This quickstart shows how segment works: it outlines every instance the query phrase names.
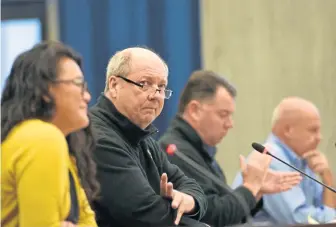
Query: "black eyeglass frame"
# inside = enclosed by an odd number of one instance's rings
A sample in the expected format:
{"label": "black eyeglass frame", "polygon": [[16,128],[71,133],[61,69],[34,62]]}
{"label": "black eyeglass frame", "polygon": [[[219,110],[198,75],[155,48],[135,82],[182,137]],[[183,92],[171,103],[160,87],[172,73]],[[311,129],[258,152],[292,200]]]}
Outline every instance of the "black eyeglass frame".
{"label": "black eyeglass frame", "polygon": [[[125,77],[120,75],[116,75],[116,77],[120,78],[127,82],[137,86],[141,88],[144,88],[144,85],[140,83],[136,82]],[[168,89],[164,89],[164,97],[165,99],[169,99],[172,96],[173,92],[172,90]],[[155,88],[156,89],[155,91],[160,93],[162,89],[156,88]]]}

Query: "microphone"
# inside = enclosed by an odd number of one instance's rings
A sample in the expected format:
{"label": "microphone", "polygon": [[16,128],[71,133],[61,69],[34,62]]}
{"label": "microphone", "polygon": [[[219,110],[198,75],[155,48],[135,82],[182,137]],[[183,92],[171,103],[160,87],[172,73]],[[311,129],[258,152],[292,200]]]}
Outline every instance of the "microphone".
{"label": "microphone", "polygon": [[336,190],[333,188],[319,181],[312,177],[295,167],[278,158],[272,154],[262,145],[258,143],[254,142],[252,144],[253,149],[254,149],[259,152],[262,153],[266,150],[266,154],[270,155],[270,156],[286,165],[294,169],[302,174],[307,177],[319,184],[325,187],[335,193],[336,193]]}
{"label": "microphone", "polygon": [[174,155],[178,156],[180,158],[191,166],[200,173],[209,178],[215,183],[226,191],[230,194],[234,196],[237,201],[242,205],[245,215],[247,224],[251,225],[252,227],[252,218],[250,212],[250,210],[246,202],[241,196],[234,193],[233,194],[233,189],[226,185],[219,178],[209,171],[178,150],[175,144],[169,144],[166,148],[166,153],[171,156]]}

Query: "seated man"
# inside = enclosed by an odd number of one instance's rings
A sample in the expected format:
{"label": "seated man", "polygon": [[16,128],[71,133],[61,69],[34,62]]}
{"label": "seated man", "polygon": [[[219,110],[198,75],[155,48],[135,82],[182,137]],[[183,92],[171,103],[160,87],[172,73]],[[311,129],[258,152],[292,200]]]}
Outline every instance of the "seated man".
{"label": "seated man", "polygon": [[[319,175],[322,180],[326,185],[330,186],[334,185],[332,172],[325,155],[316,149],[321,139],[320,127],[321,123],[318,109],[310,102],[301,98],[293,97],[283,99],[273,112],[272,132],[266,141],[269,151],[284,161],[303,171],[309,175],[315,178]],[[336,194],[320,185],[305,176],[301,183],[293,188],[289,191],[273,195],[268,195],[263,197],[264,203],[263,209],[255,216],[255,221],[275,224],[284,224],[307,223],[312,219],[320,223],[326,223],[331,221],[336,218]],[[277,160],[273,160],[270,167],[275,170],[289,171],[291,168]],[[241,176],[238,174],[233,186],[241,184]]]}
{"label": "seated man", "polygon": [[158,131],[151,123],[161,113],[164,103],[164,99],[169,99],[173,92],[167,88],[168,78],[168,67],[158,55],[147,49],[141,48],[129,48],[116,53],[111,59],[107,67],[105,92],[101,96],[95,106],[91,109],[92,125],[97,138],[97,146],[94,154],[97,165],[97,178],[101,185],[101,197],[94,206],[97,213],[97,219],[99,227],[112,226],[143,227],[152,226],[172,226],[179,223],[181,216],[185,215],[197,220],[203,216],[207,208],[207,202],[201,187],[192,179],[186,177],[180,169],[168,161],[166,156],[155,141],[150,137]]}
{"label": "seated man", "polygon": [[[214,158],[216,151],[215,147],[223,138],[233,126],[232,115],[235,109],[235,104],[234,100],[236,93],[235,88],[227,81],[222,77],[210,71],[196,71],[191,76],[181,96],[179,106],[179,112],[167,131],[159,140],[163,148],[169,144],[176,144],[178,150],[206,169],[214,174],[226,184],[225,175]],[[198,172],[194,167],[185,162],[177,156],[169,156],[170,161],[180,167],[187,176],[195,179],[202,187],[207,197],[208,205],[208,209],[202,220],[214,226],[223,226],[237,224],[241,222],[245,215],[244,208],[230,192],[215,184],[212,180]],[[255,210],[261,207],[262,203],[256,203],[264,193],[274,193],[286,190],[299,182],[302,178],[296,173],[277,173],[268,171],[268,167],[267,162],[259,160],[256,164],[258,168],[251,168],[249,171],[245,171],[244,181],[241,187],[232,192],[237,196],[241,196],[248,205],[249,211]],[[254,181],[255,177],[262,176],[267,173],[265,181]],[[253,155],[260,155],[256,151]],[[266,170],[260,172],[260,168]]]}

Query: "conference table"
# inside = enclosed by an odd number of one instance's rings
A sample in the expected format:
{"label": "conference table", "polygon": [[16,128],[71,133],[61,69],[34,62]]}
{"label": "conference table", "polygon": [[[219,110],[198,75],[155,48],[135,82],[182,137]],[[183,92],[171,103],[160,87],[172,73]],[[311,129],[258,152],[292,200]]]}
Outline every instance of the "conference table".
{"label": "conference table", "polygon": [[[246,223],[244,224],[234,225],[229,227],[310,227],[314,226],[319,227],[336,227],[336,220],[335,220],[330,223],[324,224],[304,224],[286,225],[268,225],[255,223],[251,224]],[[200,227],[204,227],[209,226],[203,223],[197,222],[195,222],[191,223],[187,221],[186,225],[178,225],[181,226],[187,226]]]}
{"label": "conference table", "polygon": [[[335,223],[321,224],[306,224],[288,225],[256,225],[258,224],[249,225],[245,224],[241,225],[228,226],[229,227],[313,227],[311,226],[316,227],[336,227],[336,221]],[[199,224],[195,226],[194,225],[191,227],[206,227],[207,225],[202,224],[204,223],[199,223]],[[177,225],[180,226],[190,226],[188,225]],[[173,227],[177,227],[175,226],[170,226]],[[228,227],[227,226],[223,226],[226,227]]]}
{"label": "conference table", "polygon": [[330,223],[324,224],[303,224],[287,225],[260,225],[256,224],[250,225],[246,224],[238,225],[231,226],[234,227],[310,227],[314,226],[319,227],[336,227],[336,220]]}
{"label": "conference table", "polygon": [[[309,227],[313,226],[320,227],[336,227],[336,220],[334,220],[330,223],[324,224],[302,224],[288,225],[282,224],[278,225],[274,224],[256,223],[251,223],[253,224],[246,223],[237,225],[229,226],[232,227]],[[202,227],[206,227],[209,226],[205,224],[195,220],[188,217],[182,217],[181,221],[179,226],[183,226]]]}

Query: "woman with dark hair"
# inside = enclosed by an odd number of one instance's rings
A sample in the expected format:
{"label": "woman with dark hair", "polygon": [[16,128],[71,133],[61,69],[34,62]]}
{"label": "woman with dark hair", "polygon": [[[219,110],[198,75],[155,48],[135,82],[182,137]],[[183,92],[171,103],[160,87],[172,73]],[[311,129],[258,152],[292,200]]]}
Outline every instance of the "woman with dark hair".
{"label": "woman with dark hair", "polygon": [[73,50],[57,42],[43,42],[18,56],[14,62],[3,92],[1,102],[1,130],[2,134],[1,143],[2,154],[1,173],[1,226],[8,226],[74,226],[96,226],[94,213],[90,207],[90,203],[96,197],[98,190],[98,184],[95,178],[95,165],[91,157],[94,144],[90,128],[87,107],[91,98],[81,69],[81,59]]}

